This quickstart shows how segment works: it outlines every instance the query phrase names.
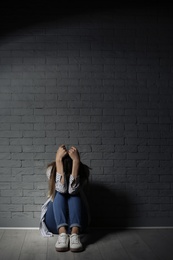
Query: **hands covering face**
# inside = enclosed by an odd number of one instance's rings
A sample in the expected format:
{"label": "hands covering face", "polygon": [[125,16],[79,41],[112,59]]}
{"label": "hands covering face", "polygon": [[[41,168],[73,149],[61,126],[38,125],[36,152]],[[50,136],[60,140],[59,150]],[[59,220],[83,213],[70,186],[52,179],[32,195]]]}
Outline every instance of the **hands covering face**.
{"label": "hands covering face", "polygon": [[58,149],[56,155],[56,161],[62,160],[63,157],[68,154],[72,160],[76,162],[80,162],[80,158],[78,150],[73,145],[68,151],[65,146],[66,145],[61,145]]}

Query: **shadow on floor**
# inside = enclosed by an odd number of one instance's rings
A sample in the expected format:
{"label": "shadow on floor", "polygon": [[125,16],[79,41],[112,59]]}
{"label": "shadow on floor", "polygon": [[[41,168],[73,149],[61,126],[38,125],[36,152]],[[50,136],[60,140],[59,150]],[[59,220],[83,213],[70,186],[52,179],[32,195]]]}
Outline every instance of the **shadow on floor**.
{"label": "shadow on floor", "polygon": [[82,235],[81,239],[86,247],[90,244],[92,244],[96,242],[109,234],[118,230],[123,232],[129,225],[129,218],[132,218],[134,214],[134,204],[130,200],[130,196],[128,196],[127,192],[119,190],[111,190],[103,184],[97,183],[92,183],[86,192],[90,206],[91,220],[90,226],[86,234]]}

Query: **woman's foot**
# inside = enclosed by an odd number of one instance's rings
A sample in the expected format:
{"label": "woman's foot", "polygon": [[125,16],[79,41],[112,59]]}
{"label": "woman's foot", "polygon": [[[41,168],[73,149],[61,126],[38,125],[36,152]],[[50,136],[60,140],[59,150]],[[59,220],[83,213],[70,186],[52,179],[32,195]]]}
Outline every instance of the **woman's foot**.
{"label": "woman's foot", "polygon": [[68,251],[69,241],[69,237],[66,233],[62,233],[58,235],[58,239],[55,245],[56,251],[61,252],[63,252]]}
{"label": "woman's foot", "polygon": [[81,242],[80,243],[80,238],[78,234],[72,233],[70,236],[70,250],[73,252],[79,252],[83,250],[83,246]]}

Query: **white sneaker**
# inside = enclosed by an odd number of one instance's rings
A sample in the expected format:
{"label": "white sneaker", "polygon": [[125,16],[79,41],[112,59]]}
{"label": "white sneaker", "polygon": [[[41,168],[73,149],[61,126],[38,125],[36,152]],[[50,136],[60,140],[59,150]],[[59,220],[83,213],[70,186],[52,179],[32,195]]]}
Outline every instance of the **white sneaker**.
{"label": "white sneaker", "polygon": [[58,235],[58,239],[55,245],[56,251],[61,252],[67,251],[68,250],[69,240],[69,236],[65,233],[60,233],[62,234]]}
{"label": "white sneaker", "polygon": [[73,252],[79,252],[83,250],[83,247],[81,242],[80,241],[79,235],[77,234],[73,234],[71,235],[70,236],[70,250]]}

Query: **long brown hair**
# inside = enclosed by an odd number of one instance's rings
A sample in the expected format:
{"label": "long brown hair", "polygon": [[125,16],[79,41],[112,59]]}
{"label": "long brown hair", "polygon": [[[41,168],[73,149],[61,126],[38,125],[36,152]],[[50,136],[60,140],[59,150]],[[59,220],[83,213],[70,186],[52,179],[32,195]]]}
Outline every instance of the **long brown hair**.
{"label": "long brown hair", "polygon": [[[54,198],[55,194],[55,190],[56,172],[56,163],[55,161],[51,163],[46,167],[51,167],[51,170],[49,182],[49,192],[48,196]],[[86,184],[88,184],[90,172],[90,168],[86,165],[81,162],[80,163],[78,173],[78,174],[80,177],[80,184],[83,185],[86,181]],[[70,173],[71,175],[73,162],[69,155],[67,155],[63,158],[62,163],[63,161],[63,169],[66,176],[66,177],[67,182],[68,184]]]}

